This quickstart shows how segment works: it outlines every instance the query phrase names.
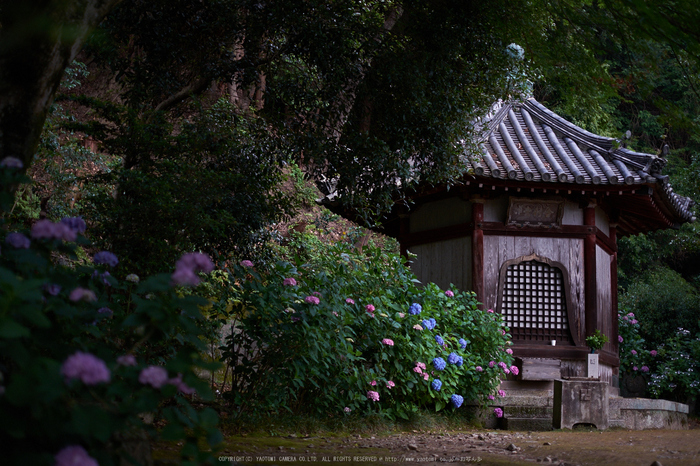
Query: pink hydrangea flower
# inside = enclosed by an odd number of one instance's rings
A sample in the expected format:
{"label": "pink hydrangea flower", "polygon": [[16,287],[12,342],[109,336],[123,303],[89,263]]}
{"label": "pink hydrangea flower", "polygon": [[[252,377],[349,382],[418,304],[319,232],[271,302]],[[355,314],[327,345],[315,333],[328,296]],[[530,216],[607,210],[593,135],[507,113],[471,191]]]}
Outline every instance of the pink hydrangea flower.
{"label": "pink hydrangea flower", "polygon": [[334,311],[333,310],[332,314],[337,317],[339,316],[338,312]]}
{"label": "pink hydrangea flower", "polygon": [[116,361],[119,365],[126,366],[136,366],[137,362],[135,356],[131,354],[127,354],[125,355],[119,356]]}
{"label": "pink hydrangea flower", "polygon": [[641,369],[642,372],[649,372],[649,367],[645,365],[646,366],[642,366]]}
{"label": "pink hydrangea flower", "polygon": [[370,313],[374,313],[376,308],[375,307],[374,305],[370,304],[369,304],[365,306],[366,311]]}
{"label": "pink hydrangea flower", "polygon": [[494,395],[489,395],[488,398],[490,400],[495,400],[495,399]]}
{"label": "pink hydrangea flower", "polygon": [[506,368],[505,370],[504,368],[504,372],[506,375],[510,374],[510,369]]}
{"label": "pink hydrangea flower", "polygon": [[417,366],[413,368],[413,371],[419,374],[423,373],[422,372],[422,369],[419,367]]}
{"label": "pink hydrangea flower", "polygon": [[423,377],[425,381],[426,379],[426,382],[429,378],[429,374],[427,373],[423,373]]}
{"label": "pink hydrangea flower", "polygon": [[500,368],[504,370],[507,369],[507,365],[503,362],[499,362],[498,365]]}
{"label": "pink hydrangea flower", "polygon": [[150,385],[155,388],[160,388],[164,385],[169,381],[167,372],[164,368],[157,366],[150,366],[143,369],[139,375],[138,381],[145,385]]}
{"label": "pink hydrangea flower", "polygon": [[494,367],[496,363],[495,364],[495,360],[494,362],[493,360],[489,362],[489,367],[492,368]]}
{"label": "pink hydrangea flower", "polygon": [[346,300],[345,300],[347,304],[355,304],[355,301],[351,298],[346,298]]}
{"label": "pink hydrangea flower", "polygon": [[651,356],[655,356],[659,353],[655,350],[651,350],[650,353]]}
{"label": "pink hydrangea flower", "polygon": [[454,292],[450,290],[446,290],[445,293],[446,296],[449,297],[454,297]]}
{"label": "pink hydrangea flower", "polygon": [[78,351],[65,360],[61,368],[61,373],[67,380],[76,379],[80,379],[86,385],[96,385],[100,383],[108,383],[111,378],[111,374],[104,361],[91,354]]}
{"label": "pink hydrangea flower", "polygon": [[484,369],[480,366],[476,366],[475,370],[478,372],[482,372],[483,370]]}
{"label": "pink hydrangea flower", "polygon": [[624,341],[622,336],[618,336],[618,342],[621,343]]}
{"label": "pink hydrangea flower", "polygon": [[417,324],[416,323],[413,327],[413,329],[415,329],[421,331],[423,330],[423,327],[421,325]]}
{"label": "pink hydrangea flower", "polygon": [[384,338],[386,339],[382,339],[382,344],[389,346],[394,346],[394,344],[393,340]]}
{"label": "pink hydrangea flower", "polygon": [[250,268],[254,266],[253,262],[249,260],[244,260],[240,262],[240,266],[248,268]]}
{"label": "pink hydrangea flower", "polygon": [[54,466],[99,466],[98,461],[91,457],[83,447],[78,445],[71,445],[65,447],[56,454],[54,458],[55,462]]}
{"label": "pink hydrangea flower", "polygon": [[70,293],[69,298],[70,300],[75,302],[83,300],[84,301],[93,302],[97,300],[95,293],[91,290],[81,287],[77,287]]}
{"label": "pink hydrangea flower", "polygon": [[296,280],[292,277],[290,277],[284,279],[283,284],[285,286],[296,286],[297,284]]}
{"label": "pink hydrangea flower", "polygon": [[404,318],[405,317],[405,313],[403,313],[399,312],[398,315],[400,318]]}
{"label": "pink hydrangea flower", "polygon": [[494,409],[494,413],[498,419],[503,417],[503,410],[500,408],[496,408]]}
{"label": "pink hydrangea flower", "polygon": [[344,410],[345,413],[350,413],[352,411],[351,408],[347,407],[345,407]]}
{"label": "pink hydrangea flower", "polygon": [[505,397],[506,395],[505,391],[503,390],[498,390],[498,392],[497,393],[499,397]]}
{"label": "pink hydrangea flower", "polygon": [[506,331],[505,330],[501,330],[502,335],[505,336],[506,335]]}
{"label": "pink hydrangea flower", "polygon": [[633,318],[635,317],[635,314],[631,312],[627,314],[628,317]]}
{"label": "pink hydrangea flower", "polygon": [[638,369],[638,367],[637,366],[633,366],[633,371],[637,371]]}
{"label": "pink hydrangea flower", "polygon": [[633,350],[630,351],[632,355],[637,355],[637,351],[633,349]]}
{"label": "pink hydrangea flower", "polygon": [[394,387],[395,387],[395,383],[392,381],[388,381],[387,384],[387,388],[390,389]]}
{"label": "pink hydrangea flower", "polygon": [[187,385],[182,379],[182,374],[178,373],[176,377],[168,380],[168,383],[173,385],[181,392],[187,395],[191,395],[195,393],[195,390]]}
{"label": "pink hydrangea flower", "polygon": [[634,325],[638,323],[638,320],[634,319],[633,319],[629,322]]}
{"label": "pink hydrangea flower", "polygon": [[367,394],[367,398],[376,402],[377,401],[379,401],[379,396],[378,392],[374,391],[368,391]]}
{"label": "pink hydrangea flower", "polygon": [[376,380],[374,380],[370,382],[371,387],[372,386],[376,386],[377,384]]}
{"label": "pink hydrangea flower", "polygon": [[208,255],[201,253],[193,253],[185,253],[175,264],[175,271],[171,276],[172,282],[176,285],[184,286],[188,285],[193,286],[198,285],[201,279],[197,276],[197,272],[208,273],[214,270],[214,266]]}
{"label": "pink hydrangea flower", "polygon": [[320,303],[320,299],[318,297],[314,296],[307,296],[305,299],[306,302],[310,304],[314,304],[316,305]]}
{"label": "pink hydrangea flower", "polygon": [[490,313],[494,313],[493,309],[488,309],[487,312]]}
{"label": "pink hydrangea flower", "polygon": [[519,374],[519,370],[517,366],[511,366],[510,368],[510,372],[514,375],[518,375]]}
{"label": "pink hydrangea flower", "polygon": [[504,351],[508,354],[511,355],[513,354],[513,350],[509,348],[508,348]]}

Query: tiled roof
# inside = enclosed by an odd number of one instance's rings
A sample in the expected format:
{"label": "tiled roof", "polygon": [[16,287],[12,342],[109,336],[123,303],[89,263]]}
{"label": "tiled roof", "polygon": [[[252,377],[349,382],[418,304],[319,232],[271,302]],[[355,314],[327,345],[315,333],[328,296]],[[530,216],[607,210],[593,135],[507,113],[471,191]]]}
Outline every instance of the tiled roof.
{"label": "tiled roof", "polygon": [[479,145],[481,152],[467,159],[476,176],[524,182],[530,182],[578,185],[599,185],[600,190],[614,190],[622,185],[656,185],[655,191],[671,215],[681,222],[694,220],[690,209],[694,203],[691,199],[676,194],[668,182],[668,177],[660,174],[666,163],[664,158],[651,154],[638,153],[621,146],[617,140],[593,134],[563,119],[533,99],[522,102],[504,102],[494,107],[490,115],[482,121],[483,136]]}

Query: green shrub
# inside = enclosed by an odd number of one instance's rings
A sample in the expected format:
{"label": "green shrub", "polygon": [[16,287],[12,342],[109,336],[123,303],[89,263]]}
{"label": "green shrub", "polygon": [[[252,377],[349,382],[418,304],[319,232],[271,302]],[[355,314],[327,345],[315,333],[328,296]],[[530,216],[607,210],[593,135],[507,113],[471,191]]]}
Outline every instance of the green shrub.
{"label": "green shrub", "polygon": [[[441,411],[455,394],[466,400],[482,402],[493,394],[506,368],[510,370],[512,358],[507,350],[508,336],[497,314],[478,309],[473,293],[454,290],[442,291],[433,283],[419,289],[416,278],[398,255],[388,255],[370,245],[360,255],[342,244],[336,244],[308,264],[279,262],[268,271],[259,270],[248,262],[235,266],[232,277],[236,304],[234,308],[235,323],[224,352],[233,374],[233,389],[227,394],[238,414],[254,411],[263,412],[287,410],[341,415],[345,413],[377,413],[393,418],[406,418],[420,407],[430,406]],[[441,364],[436,357],[446,362],[443,371],[437,368]],[[436,379],[442,383],[438,390],[433,388]]]}

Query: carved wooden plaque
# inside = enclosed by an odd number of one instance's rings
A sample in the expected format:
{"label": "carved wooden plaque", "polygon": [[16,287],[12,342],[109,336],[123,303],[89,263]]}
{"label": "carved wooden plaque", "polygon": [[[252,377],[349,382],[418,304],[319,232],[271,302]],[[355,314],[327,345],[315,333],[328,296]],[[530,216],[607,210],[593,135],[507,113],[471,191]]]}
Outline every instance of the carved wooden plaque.
{"label": "carved wooden plaque", "polygon": [[544,200],[513,198],[511,196],[508,211],[507,221],[506,225],[529,226],[537,226],[550,228],[561,226],[564,204],[564,200]]}

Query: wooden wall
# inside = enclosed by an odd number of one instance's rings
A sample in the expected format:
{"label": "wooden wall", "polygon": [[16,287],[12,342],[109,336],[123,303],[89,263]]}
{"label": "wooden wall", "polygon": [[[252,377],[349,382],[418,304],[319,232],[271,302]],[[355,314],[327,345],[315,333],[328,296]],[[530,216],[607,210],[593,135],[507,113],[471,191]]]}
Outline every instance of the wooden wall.
{"label": "wooden wall", "polygon": [[464,291],[472,289],[472,269],[471,265],[472,255],[472,247],[471,236],[414,246],[408,250],[417,255],[410,266],[412,270],[423,284],[434,282],[443,289],[448,289],[452,282],[458,289]]}
{"label": "wooden wall", "polygon": [[413,233],[435,229],[443,227],[467,223],[471,221],[471,202],[464,201],[457,197],[454,197],[438,201],[429,202],[422,205],[416,210],[411,212],[409,223],[410,232]]}
{"label": "wooden wall", "polygon": [[579,316],[577,322],[569,322],[572,333],[577,330],[582,337],[585,328],[584,313],[584,297],[583,239],[572,238],[519,237],[495,235],[484,235],[484,305],[486,309],[496,308],[497,302],[500,267],[505,261],[527,255],[534,254],[559,262],[565,266],[569,275],[569,288],[574,315]]}
{"label": "wooden wall", "polygon": [[[614,337],[612,304],[611,287],[611,256],[599,246],[596,246],[596,277],[597,299],[597,313],[598,325],[602,333],[607,336],[610,340]],[[613,352],[614,350],[612,342],[608,342],[603,349]]]}

